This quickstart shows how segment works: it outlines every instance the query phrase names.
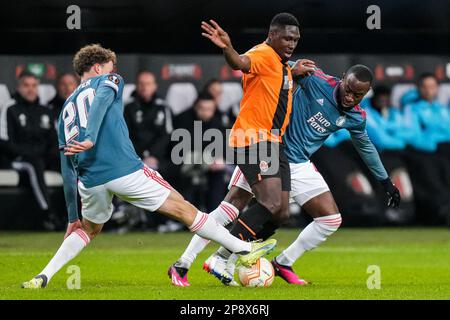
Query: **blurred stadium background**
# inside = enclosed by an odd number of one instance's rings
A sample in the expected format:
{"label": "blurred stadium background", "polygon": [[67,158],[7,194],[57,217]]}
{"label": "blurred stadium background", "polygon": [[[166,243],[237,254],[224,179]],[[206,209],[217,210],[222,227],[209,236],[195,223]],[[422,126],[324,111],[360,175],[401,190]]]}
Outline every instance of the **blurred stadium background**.
{"label": "blurred stadium background", "polygon": [[[233,167],[173,166],[170,160],[170,133],[175,128],[190,128],[193,119],[202,119],[205,129],[212,127],[223,129],[231,127],[241,95],[240,74],[231,70],[215,47],[201,37],[200,21],[215,18],[230,35],[236,50],[243,52],[265,39],[268,23],[275,13],[286,11],[295,15],[301,23],[301,39],[294,57],[313,59],[326,73],[339,76],[350,66],[357,63],[365,64],[374,70],[376,82],[363,104],[367,112],[369,133],[404,200],[401,208],[386,210],[383,192],[364,167],[345,134],[341,132],[331,137],[313,159],[329,184],[343,215],[344,226],[372,226],[450,225],[450,21],[450,3],[443,1],[386,1],[368,2],[312,0],[306,1],[227,1],[219,0],[199,1],[75,1],[81,9],[81,30],[67,30],[66,25],[68,1],[46,1],[32,2],[20,0],[1,4],[0,17],[0,115],[0,230],[64,230],[66,215],[55,135],[28,127],[26,119],[34,117],[31,107],[15,118],[7,110],[17,102],[37,108],[47,108],[50,119],[37,119],[36,126],[51,124],[75,79],[70,76],[72,56],[82,46],[89,43],[100,43],[118,53],[118,72],[126,80],[125,93],[130,131],[138,153],[162,173],[166,179],[202,210],[210,210],[216,207],[226,192],[226,185]],[[116,202],[116,211],[107,228],[121,232],[136,230],[178,231],[182,226]],[[19,76],[25,71],[34,74],[39,83],[37,88],[38,102],[28,102],[18,96]],[[381,9],[381,30],[367,30],[367,6],[377,4]],[[308,221],[294,205],[289,227],[302,227]],[[212,113],[203,118],[197,112],[199,108],[208,109],[208,100],[214,104]],[[143,129],[151,138],[150,142],[138,134]],[[207,89],[212,97],[196,98]],[[136,90],[136,84],[140,80],[142,89]],[[16,120],[17,130],[10,129]],[[42,146],[42,141],[48,142],[48,147]]]}

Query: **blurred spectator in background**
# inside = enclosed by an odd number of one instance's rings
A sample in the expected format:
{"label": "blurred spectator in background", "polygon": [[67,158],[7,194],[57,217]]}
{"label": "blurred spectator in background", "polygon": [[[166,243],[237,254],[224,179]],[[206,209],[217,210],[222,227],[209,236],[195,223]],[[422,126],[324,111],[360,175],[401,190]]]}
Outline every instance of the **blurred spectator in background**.
{"label": "blurred spectator in background", "polygon": [[415,89],[408,90],[400,99],[400,108],[402,108],[402,109],[407,105],[416,101],[419,99],[419,92],[416,87]]}
{"label": "blurred spectator in background", "polygon": [[136,82],[136,89],[132,94],[133,101],[126,105],[124,111],[124,116],[129,130],[130,136],[137,153],[149,167],[158,171],[165,177],[169,176],[168,167],[170,160],[170,135],[172,131],[172,118],[171,111],[164,100],[158,96],[157,92],[158,86],[154,74],[148,71],[142,71],[137,75]]}
{"label": "blurred spectator in background", "polygon": [[57,122],[63,106],[66,100],[73,92],[77,87],[79,83],[78,78],[74,74],[70,73],[63,73],[57,78],[56,85],[56,93],[54,97],[48,104],[48,106],[51,110],[51,111],[56,124]]}
{"label": "blurred spectator in background", "polygon": [[[71,73],[63,73],[57,78],[56,85],[56,93],[54,97],[48,104],[48,108],[50,108],[56,129],[60,113],[64,104],[66,100],[73,92],[77,87],[79,83],[77,76]],[[60,172],[60,163],[59,154],[57,153],[55,154],[51,154],[47,160],[47,167],[52,170]]]}
{"label": "blurred spectator in background", "polygon": [[450,217],[450,164],[446,157],[450,140],[450,118],[448,106],[444,106],[437,101],[437,96],[439,85],[436,78],[432,73],[421,75],[418,82],[419,97],[415,101],[405,106],[404,111],[404,120],[409,137],[406,142],[410,147],[407,159],[410,172],[415,173],[411,176],[417,200],[418,211],[428,214],[422,218],[430,222],[439,222]]}
{"label": "blurred spectator in background", "polygon": [[201,93],[209,94],[214,100],[216,104],[216,113],[222,117],[222,123],[225,128],[231,128],[234,123],[236,117],[232,117],[227,113],[221,113],[219,109],[219,105],[220,105],[223,93],[223,86],[221,81],[215,78],[212,78],[206,82]]}
{"label": "blurred spectator in background", "polygon": [[46,228],[51,229],[55,228],[56,216],[52,210],[49,200],[48,191],[44,179],[44,171],[46,168],[46,161],[49,157],[54,158],[58,152],[57,147],[57,138],[53,123],[53,117],[51,111],[46,107],[39,104],[38,91],[39,80],[34,74],[27,72],[23,72],[19,77],[17,85],[17,91],[13,97],[14,101],[7,107],[2,110],[0,129],[1,138],[4,142],[5,147],[13,168],[19,172],[20,176],[20,186],[31,188],[39,206],[47,215],[51,220],[46,222]]}
{"label": "blurred spectator in background", "polygon": [[206,82],[203,88],[202,93],[208,93],[213,98],[216,103],[217,107],[220,103],[223,92],[223,87],[221,81],[215,78],[214,77]]}
{"label": "blurred spectator in background", "polygon": [[[157,94],[158,86],[154,73],[144,70],[139,72],[136,78],[136,90],[131,94],[132,101],[125,106],[124,111],[124,117],[127,124],[131,140],[137,153],[143,160],[146,165],[155,170],[157,170],[169,181],[175,179],[174,169],[175,167],[170,160],[170,135],[173,129],[172,122],[172,114],[170,109],[162,98]],[[116,231],[123,232],[141,227],[146,228],[163,228],[169,226],[169,229],[173,226],[173,230],[166,230],[167,231],[177,231],[183,226],[164,217],[157,215],[146,215],[144,210],[136,208],[115,198],[115,203],[117,210],[113,213],[112,220],[119,225]]]}
{"label": "blurred spectator in background", "polygon": [[[221,202],[226,192],[225,171],[227,169],[223,158],[215,158],[212,164],[194,164],[183,164],[180,169],[182,178],[181,190],[184,190],[184,194],[186,198],[201,209],[210,212]],[[191,135],[192,149],[192,154],[183,156],[193,159],[203,159],[203,153],[206,146],[212,142],[202,140],[202,149],[199,154],[194,148],[194,139],[202,139],[198,135],[194,135],[194,125],[195,121],[201,122],[202,128],[202,134],[209,129],[217,129],[221,131],[224,138],[226,126],[223,121],[223,114],[217,109],[217,105],[215,99],[210,94],[203,92],[198,97],[194,103],[193,107],[187,110],[174,118],[174,128],[180,128],[187,129]],[[222,145],[225,147],[225,138]]]}
{"label": "blurred spectator in background", "polygon": [[[371,140],[377,149],[384,165],[390,177],[401,193],[402,198],[402,202],[399,207],[394,209],[390,208],[386,210],[386,217],[389,222],[398,223],[408,223],[414,220],[414,210],[413,189],[410,177],[404,157],[405,157],[404,150],[406,146],[405,140],[408,136],[402,113],[399,109],[395,108],[391,105],[391,91],[389,87],[383,86],[376,86],[373,91],[373,96],[369,99],[365,99],[363,105],[367,115],[367,120],[366,129]],[[379,189],[378,193],[380,197],[384,197],[383,190]],[[373,180],[371,185],[376,186]],[[372,179],[370,175],[368,179]]]}

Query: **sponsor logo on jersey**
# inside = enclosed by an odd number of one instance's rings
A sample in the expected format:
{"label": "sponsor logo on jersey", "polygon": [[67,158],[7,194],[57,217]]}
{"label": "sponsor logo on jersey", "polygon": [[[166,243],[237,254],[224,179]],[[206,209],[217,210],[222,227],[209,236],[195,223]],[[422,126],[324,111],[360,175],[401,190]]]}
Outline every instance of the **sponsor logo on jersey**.
{"label": "sponsor logo on jersey", "polygon": [[324,103],[324,99],[323,98],[321,99],[316,99],[316,102],[320,104],[322,107]]}
{"label": "sponsor logo on jersey", "polygon": [[330,126],[331,125],[330,123],[324,116],[321,112],[317,112],[314,116],[310,117],[307,121],[307,123],[309,123],[313,129],[320,133],[324,133],[328,130],[326,128]]}

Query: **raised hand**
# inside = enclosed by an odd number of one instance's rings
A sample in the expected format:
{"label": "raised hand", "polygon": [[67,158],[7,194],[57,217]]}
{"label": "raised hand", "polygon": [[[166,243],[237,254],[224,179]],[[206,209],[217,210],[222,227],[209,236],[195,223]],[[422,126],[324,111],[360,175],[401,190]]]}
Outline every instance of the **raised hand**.
{"label": "raised hand", "polygon": [[204,32],[202,32],[202,36],[203,36],[209,39],[217,46],[222,49],[226,48],[231,47],[231,41],[228,35],[214,20],[210,20],[210,24],[206,22],[202,21],[201,26]]}

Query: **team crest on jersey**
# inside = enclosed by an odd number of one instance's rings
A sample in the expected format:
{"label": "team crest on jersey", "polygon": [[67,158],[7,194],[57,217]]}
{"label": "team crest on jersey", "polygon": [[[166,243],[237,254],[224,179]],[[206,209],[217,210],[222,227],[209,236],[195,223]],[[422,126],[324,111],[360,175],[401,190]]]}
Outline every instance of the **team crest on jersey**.
{"label": "team crest on jersey", "polygon": [[260,162],[259,167],[262,173],[263,173],[267,172],[269,168],[269,164],[265,161],[263,160],[261,161]]}
{"label": "team crest on jersey", "polygon": [[114,75],[110,75],[108,76],[108,80],[109,80],[115,84],[117,84],[115,85],[119,84],[120,81],[118,77]]}
{"label": "team crest on jersey", "polygon": [[345,116],[341,116],[339,117],[338,117],[336,121],[336,125],[340,127],[343,126],[346,120],[346,117]]}

